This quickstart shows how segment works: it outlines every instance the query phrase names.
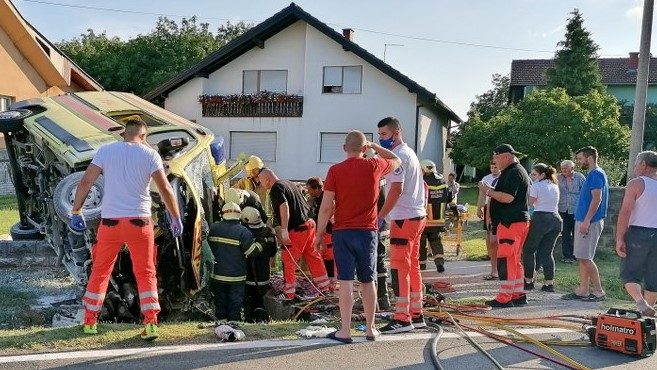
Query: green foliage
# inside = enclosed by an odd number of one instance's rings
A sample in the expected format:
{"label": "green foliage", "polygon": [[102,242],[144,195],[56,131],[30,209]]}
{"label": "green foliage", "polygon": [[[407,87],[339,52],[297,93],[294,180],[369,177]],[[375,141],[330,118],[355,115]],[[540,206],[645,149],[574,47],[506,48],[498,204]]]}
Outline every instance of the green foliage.
{"label": "green foliage", "polygon": [[592,90],[588,94],[574,97],[569,96],[563,88],[547,90],[538,90],[530,94],[518,104],[512,115],[513,129],[511,135],[514,139],[510,141],[516,149],[526,154],[531,159],[557,166],[561,160],[572,157],[575,150],[587,145],[591,145],[597,148],[603,158],[624,159],[628,156],[629,131],[627,127],[619,123],[619,112],[615,97]]}
{"label": "green foliage", "polygon": [[628,154],[629,130],[626,126],[619,123],[619,110],[615,97],[592,90],[587,95],[573,97],[569,96],[564,89],[558,89],[538,90],[533,92],[515,106],[507,108],[486,122],[476,117],[464,124],[454,138],[452,157],[455,161],[482,169],[487,168],[492,149],[502,143],[510,143],[518,150],[524,153],[532,160],[543,162],[556,166],[564,159],[573,157],[573,152],[586,145],[594,145],[604,157],[615,160],[625,160]]}
{"label": "green foliage", "polygon": [[210,31],[208,23],[197,23],[196,17],[182,20],[179,24],[165,17],[160,17],[152,31],[145,35],[140,35],[130,40],[124,41],[116,37],[108,37],[105,32],[98,34],[90,28],[78,38],[59,43],[58,47],[107,89],[132,92],[142,95],[179,73],[190,67],[219,48],[248,30],[252,25],[241,22],[233,24],[229,22],[219,28],[216,34]]}
{"label": "green foliage", "polygon": [[[653,103],[649,103],[646,107],[646,113],[644,130],[643,149],[646,150],[657,150],[657,104]],[[626,100],[625,101],[620,102],[620,122],[628,127],[632,127],[634,105],[629,104]]]}
{"label": "green foliage", "polygon": [[559,49],[555,54],[555,65],[546,71],[547,85],[550,88],[564,87],[570,96],[586,95],[590,90],[604,91],[604,87],[601,82],[601,76],[597,60],[599,47],[591,38],[591,33],[584,28],[582,16],[578,9],[574,9],[568,21],[566,28],[565,40],[558,42]]}
{"label": "green foliage", "polygon": [[473,118],[477,115],[483,120],[486,121],[498,114],[508,106],[508,95],[510,87],[510,79],[508,75],[504,76],[499,74],[493,74],[492,78],[493,88],[480,95],[475,96],[475,101],[471,103],[470,108],[467,114],[469,120]]}

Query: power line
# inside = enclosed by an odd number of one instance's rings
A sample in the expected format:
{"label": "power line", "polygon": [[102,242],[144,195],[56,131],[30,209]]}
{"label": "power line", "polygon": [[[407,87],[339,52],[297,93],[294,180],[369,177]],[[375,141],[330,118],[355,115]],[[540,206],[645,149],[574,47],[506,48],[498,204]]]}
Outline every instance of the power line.
{"label": "power line", "polygon": [[[46,1],[36,0],[22,0],[28,2],[55,6],[93,10],[113,12],[135,14],[146,15],[150,15],[170,17],[185,18],[189,18],[192,16],[184,15],[172,14],[158,13],[130,10],[112,8],[89,6],[85,5],[73,4],[59,3]],[[202,19],[224,21],[232,21],[235,19],[220,18],[214,17],[194,16],[198,19]],[[254,22],[256,21],[250,20],[241,20],[247,22]]]}

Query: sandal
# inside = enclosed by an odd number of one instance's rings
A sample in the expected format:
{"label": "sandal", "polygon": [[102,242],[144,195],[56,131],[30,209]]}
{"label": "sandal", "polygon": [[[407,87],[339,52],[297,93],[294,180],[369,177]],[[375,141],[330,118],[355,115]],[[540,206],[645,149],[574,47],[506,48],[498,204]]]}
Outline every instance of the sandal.
{"label": "sandal", "polygon": [[581,300],[588,301],[590,296],[581,296],[573,292],[564,295],[560,298],[563,300]]}
{"label": "sandal", "polygon": [[335,334],[337,331],[333,332],[332,332],[326,335],[326,338],[340,342],[344,344],[350,344],[354,341],[353,340],[352,338],[341,338],[336,336]]}
{"label": "sandal", "polygon": [[499,278],[498,276],[490,274],[488,274],[483,276],[483,280],[491,281],[494,280],[498,280]]}

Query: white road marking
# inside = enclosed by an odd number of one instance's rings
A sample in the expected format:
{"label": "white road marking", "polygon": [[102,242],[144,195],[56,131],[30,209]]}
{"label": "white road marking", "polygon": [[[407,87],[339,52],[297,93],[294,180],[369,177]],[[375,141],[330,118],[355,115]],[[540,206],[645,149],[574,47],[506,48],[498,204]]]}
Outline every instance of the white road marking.
{"label": "white road marking", "polygon": [[[332,340],[323,338],[315,338],[306,340],[266,340],[226,343],[203,344],[172,346],[165,346],[103,350],[92,350],[26,355],[6,356],[0,357],[0,364],[27,362],[37,362],[61,360],[115,357],[126,357],[133,356],[192,352],[206,350],[228,350],[281,347],[306,347],[338,343]],[[383,335],[378,337],[377,341],[393,342],[398,341],[421,340],[430,340],[434,334],[430,333],[411,333],[409,334]],[[535,328],[533,329],[517,329],[521,333],[530,335],[535,334],[552,334],[565,333],[574,331],[558,328]],[[441,338],[459,338],[460,334],[448,332]],[[365,337],[354,337],[354,343],[366,342]],[[483,337],[482,333],[468,332],[471,337]],[[506,335],[505,331],[492,331],[497,334]]]}

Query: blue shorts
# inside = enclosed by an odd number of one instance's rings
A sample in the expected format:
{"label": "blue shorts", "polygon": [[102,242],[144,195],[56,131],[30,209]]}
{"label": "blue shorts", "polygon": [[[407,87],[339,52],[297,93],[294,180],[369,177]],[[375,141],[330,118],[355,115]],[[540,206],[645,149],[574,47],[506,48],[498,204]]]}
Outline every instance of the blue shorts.
{"label": "blue shorts", "polygon": [[335,262],[338,274],[338,280],[354,280],[355,274],[358,278],[358,281],[365,283],[372,282],[376,279],[376,263],[378,240],[377,231],[353,229],[355,230],[337,230],[333,231],[333,249]]}

